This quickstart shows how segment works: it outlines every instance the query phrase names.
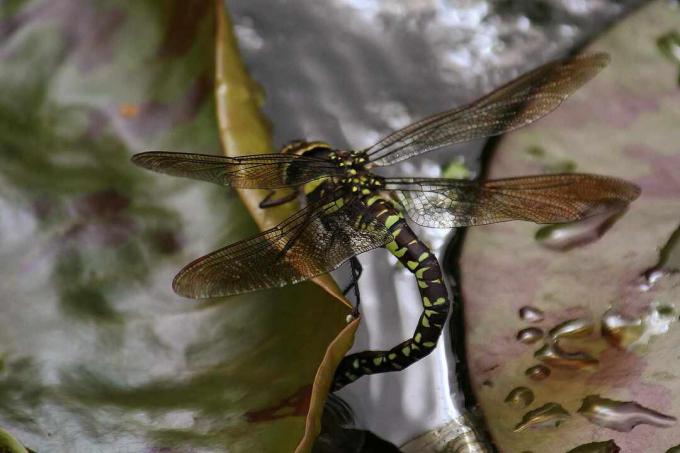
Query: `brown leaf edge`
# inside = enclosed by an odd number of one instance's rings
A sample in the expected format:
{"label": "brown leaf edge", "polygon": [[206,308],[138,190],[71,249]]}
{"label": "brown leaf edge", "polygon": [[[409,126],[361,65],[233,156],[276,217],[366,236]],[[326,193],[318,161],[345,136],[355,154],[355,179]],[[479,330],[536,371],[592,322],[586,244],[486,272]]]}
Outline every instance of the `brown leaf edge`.
{"label": "brown leaf edge", "polygon": [[[215,96],[220,138],[225,155],[232,156],[247,154],[272,152],[273,146],[267,120],[260,111],[261,99],[260,89],[250,77],[241,59],[224,0],[215,0],[217,25],[216,30]],[[348,324],[328,346],[315,376],[305,423],[305,432],[295,451],[297,453],[310,452],[319,433],[324,403],[330,389],[336,368],[354,342],[354,336],[360,321],[359,317]],[[293,206],[283,206],[273,209],[261,210],[258,205],[267,193],[262,190],[236,190],[251,215],[261,230],[271,228],[293,213],[299,207]],[[311,280],[333,297],[351,309],[351,304],[344,296],[333,279],[327,274]]]}
{"label": "brown leaf edge", "polygon": [[310,399],[310,405],[307,415],[304,435],[294,453],[303,453],[310,452],[320,431],[324,402],[330,390],[335,371],[340,362],[354,343],[355,334],[360,322],[360,318],[356,318],[345,327],[329,345],[315,376],[313,387]]}

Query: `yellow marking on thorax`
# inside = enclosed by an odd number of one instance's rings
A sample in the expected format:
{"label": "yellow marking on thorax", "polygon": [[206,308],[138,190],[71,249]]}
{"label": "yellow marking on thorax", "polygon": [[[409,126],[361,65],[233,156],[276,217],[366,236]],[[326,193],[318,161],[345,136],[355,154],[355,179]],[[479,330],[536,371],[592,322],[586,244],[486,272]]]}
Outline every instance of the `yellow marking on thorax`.
{"label": "yellow marking on thorax", "polygon": [[325,178],[320,178],[309,182],[304,185],[303,188],[305,195],[308,195],[316,189],[317,187],[328,179],[328,178],[323,177]]}
{"label": "yellow marking on thorax", "polygon": [[371,206],[376,202],[379,200],[381,200],[381,197],[377,195],[374,195],[366,200],[366,202],[367,206]]}

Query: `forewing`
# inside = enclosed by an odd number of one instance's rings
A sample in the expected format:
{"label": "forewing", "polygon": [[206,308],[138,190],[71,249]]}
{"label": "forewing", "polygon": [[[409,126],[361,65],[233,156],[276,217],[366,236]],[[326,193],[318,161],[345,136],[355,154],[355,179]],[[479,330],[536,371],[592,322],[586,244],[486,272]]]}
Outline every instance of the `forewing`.
{"label": "forewing", "polygon": [[559,223],[579,220],[597,212],[595,208],[604,204],[624,207],[639,195],[640,189],[632,183],[613,177],[583,174],[558,174],[491,180],[482,182],[462,180],[415,178],[386,179],[385,189],[392,191],[412,220],[418,224],[428,227],[447,228],[471,226],[515,220],[523,220],[538,223]]}
{"label": "forewing", "polygon": [[263,154],[235,157],[155,151],[137,154],[132,157],[132,162],[144,168],[161,173],[206,181],[237,188],[255,188],[272,189],[297,186],[327,176],[339,175],[342,170],[326,159],[286,154]]}
{"label": "forewing", "polygon": [[284,286],[306,280],[333,270],[353,256],[381,246],[393,239],[386,227],[372,218],[363,217],[367,210],[362,202],[355,198],[340,206],[334,201],[312,205],[300,211],[277,226],[258,235],[228,246],[196,260],[180,271],[173,281],[173,288],[179,295],[199,299],[233,295],[264,289]]}
{"label": "forewing", "polygon": [[606,53],[593,53],[547,63],[523,75],[480,99],[466,106],[429,117],[393,133],[366,150],[372,163],[379,166],[389,165],[439,147],[500,134],[527,125],[552,111],[571,94],[608,64],[609,58]]}

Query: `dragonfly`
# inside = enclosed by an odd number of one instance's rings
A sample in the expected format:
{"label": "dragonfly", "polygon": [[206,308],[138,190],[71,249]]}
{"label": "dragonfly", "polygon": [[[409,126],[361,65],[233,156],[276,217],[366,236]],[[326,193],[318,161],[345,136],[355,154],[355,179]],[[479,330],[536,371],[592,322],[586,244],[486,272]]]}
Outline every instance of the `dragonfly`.
{"label": "dragonfly", "polygon": [[[608,64],[609,58],[606,53],[591,53],[546,63],[465,106],[424,118],[389,135],[372,146],[361,150],[337,149],[321,141],[294,141],[275,153],[235,157],[154,151],[133,155],[135,165],[161,173],[200,180],[240,189],[266,189],[270,191],[259,207],[276,206],[300,198],[306,205],[276,226],[257,235],[229,245],[189,263],[173,279],[173,289],[179,295],[196,299],[229,296],[293,284],[330,272],[360,254],[383,247],[392,254],[414,275],[423,309],[411,338],[389,349],[358,352],[344,356],[336,370],[332,390],[336,391],[365,375],[402,370],[428,355],[436,346],[449,313],[451,301],[438,260],[432,250],[414,233],[407,220],[430,228],[458,228],[516,220],[546,224],[570,222],[588,217],[601,204],[625,206],[639,196],[640,189],[630,182],[610,176],[573,173],[525,176],[491,180],[471,180],[413,177],[384,177],[373,171],[448,145],[494,136],[525,126],[548,114]],[[289,192],[277,199],[271,197],[282,190]]]}

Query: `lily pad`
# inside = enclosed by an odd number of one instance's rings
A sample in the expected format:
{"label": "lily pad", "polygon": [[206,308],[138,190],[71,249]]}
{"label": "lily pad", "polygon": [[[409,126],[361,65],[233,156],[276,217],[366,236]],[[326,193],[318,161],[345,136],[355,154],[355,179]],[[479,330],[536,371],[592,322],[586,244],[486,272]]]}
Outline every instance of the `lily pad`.
{"label": "lily pad", "polygon": [[[549,247],[534,238],[539,226],[512,222],[469,230],[461,256],[462,284],[468,332],[468,353],[473,386],[497,446],[505,451],[563,451],[608,438],[624,451],[665,451],[677,443],[678,424],[668,417],[680,417],[680,386],[676,347],[680,339],[678,322],[680,275],[663,265],[659,252],[673,235],[680,221],[680,130],[680,94],[676,82],[676,68],[657,48],[658,37],[679,28],[680,9],[665,1],[651,3],[613,28],[588,49],[611,53],[612,64],[559,109],[536,124],[508,136],[496,150],[488,173],[491,178],[542,173],[549,162],[574,161],[575,171],[606,174],[625,178],[641,186],[642,194],[607,231],[573,247]],[[530,325],[518,315],[524,305],[542,310],[546,316],[535,325],[547,331],[571,319],[578,325],[604,326],[601,330],[587,330],[578,338],[548,338],[533,345],[516,341],[517,332]],[[569,423],[551,428],[513,432],[514,427],[528,411],[550,403],[560,404],[572,416]],[[531,407],[519,410],[502,402],[513,387],[528,386],[536,396]],[[576,416],[586,397],[595,393],[608,403],[594,410],[608,420]],[[541,361],[545,354],[534,355],[545,344],[569,358],[590,357],[594,360]],[[552,369],[549,378],[531,382],[524,371],[540,362]],[[638,424],[631,408],[659,415],[665,424]],[[614,418],[626,426],[635,426],[629,433],[610,430]]]}

